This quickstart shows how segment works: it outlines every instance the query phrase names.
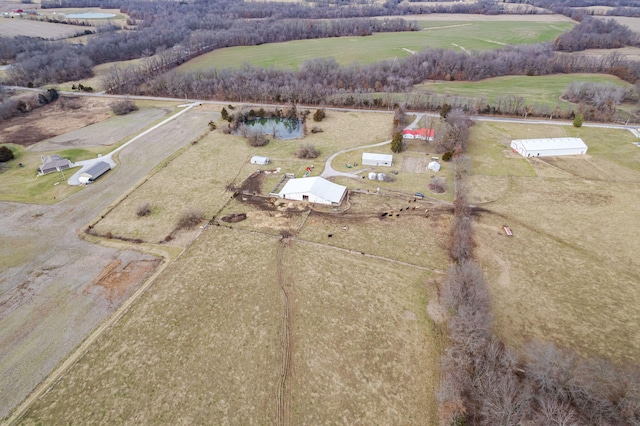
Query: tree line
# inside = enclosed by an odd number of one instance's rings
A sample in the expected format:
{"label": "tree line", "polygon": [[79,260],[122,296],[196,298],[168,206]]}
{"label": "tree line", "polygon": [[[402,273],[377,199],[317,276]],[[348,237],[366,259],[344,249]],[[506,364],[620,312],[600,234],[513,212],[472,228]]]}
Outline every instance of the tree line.
{"label": "tree line", "polygon": [[475,80],[508,75],[546,75],[558,73],[608,73],[635,83],[640,73],[640,63],[628,60],[615,53],[603,58],[575,54],[569,55],[554,52],[550,43],[512,47],[469,54],[441,49],[428,49],[399,60],[388,60],[366,65],[340,66],[334,58],[308,60],[297,70],[264,69],[246,65],[239,69],[214,69],[205,72],[185,73],[157,73],[151,65],[123,70],[115,69],[104,77],[104,86],[113,88],[112,92],[201,99],[216,99],[243,102],[272,103],[331,104],[337,106],[376,108],[392,108],[397,102],[403,102],[412,110],[438,111],[445,102],[475,113],[543,116],[567,118],[573,113],[572,109],[551,108],[545,105],[528,106],[524,98],[507,94],[490,103],[485,100],[413,92],[413,85],[426,80]]}
{"label": "tree line", "polygon": [[[474,258],[473,208],[468,202],[465,187],[467,161],[465,157],[468,130],[457,132],[452,145],[442,146],[443,150],[454,148],[455,182],[454,218],[452,223],[449,255],[453,262],[438,293],[440,302],[450,313],[446,326],[448,343],[441,360],[441,381],[437,393],[440,423],[444,425],[502,425],[523,424],[576,426],[585,424],[604,425],[637,425],[640,421],[640,369],[637,365],[617,367],[607,360],[582,358],[572,351],[560,348],[549,342],[530,341],[521,357],[494,335],[490,291],[481,269]],[[460,111],[451,111],[445,120],[453,119],[456,123],[447,123],[448,127],[460,129],[470,124]]]}
{"label": "tree line", "polygon": [[632,46],[636,47],[640,46],[640,36],[629,29],[629,27],[621,25],[613,19],[604,20],[591,17],[585,17],[582,21],[571,30],[560,35],[553,43],[554,49],[561,51],[573,52],[588,49],[610,49],[628,46]]}

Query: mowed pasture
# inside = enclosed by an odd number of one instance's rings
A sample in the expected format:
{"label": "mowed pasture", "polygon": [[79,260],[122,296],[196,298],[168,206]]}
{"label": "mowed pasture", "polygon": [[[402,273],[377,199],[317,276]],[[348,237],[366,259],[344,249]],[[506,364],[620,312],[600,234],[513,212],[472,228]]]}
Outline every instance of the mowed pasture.
{"label": "mowed pasture", "polygon": [[[635,302],[640,296],[640,261],[636,255],[640,249],[640,239],[635,234],[640,207],[640,149],[632,143],[638,139],[629,132],[622,130],[561,126],[534,126],[499,123],[482,123],[473,127],[470,153],[472,162],[469,184],[472,202],[482,209],[476,228],[477,253],[490,285],[497,333],[510,344],[520,347],[531,339],[548,340],[574,349],[583,355],[609,358],[619,363],[640,361],[640,310]],[[587,155],[580,156],[525,159],[511,152],[509,145],[511,138],[564,137],[582,137],[589,148]],[[510,225],[514,237],[505,237],[502,225]]]}
{"label": "mowed pasture", "polygon": [[0,18],[0,36],[11,37],[21,36],[30,37],[36,37],[55,40],[68,38],[85,31],[87,27],[76,25],[61,24],[23,19],[14,19]]}
{"label": "mowed pasture", "polygon": [[205,71],[212,68],[237,68],[247,63],[256,66],[269,68],[298,69],[305,61],[316,58],[334,58],[342,65],[357,63],[364,64],[404,57],[427,48],[441,48],[462,51],[497,49],[507,45],[535,43],[552,40],[564,31],[569,30],[573,24],[566,22],[559,22],[552,24],[541,22],[484,22],[480,18],[470,21],[461,20],[443,21],[420,21],[423,31],[388,33],[379,33],[363,37],[347,37],[293,41],[281,43],[264,44],[259,46],[243,46],[221,49],[202,55],[187,62],[176,69],[181,72]]}
{"label": "mowed pasture", "polygon": [[[435,389],[437,385],[439,342],[425,308],[435,291],[432,281],[441,275],[428,270],[345,250],[303,236],[305,228],[318,226],[310,221],[296,240],[236,227],[208,227],[129,312],[29,411],[22,424],[81,422],[121,422],[127,419],[143,423],[272,424],[285,417],[293,424],[342,423],[431,424],[435,422]],[[419,261],[439,269],[447,268],[442,248],[436,247]],[[382,242],[396,239],[399,228],[407,222],[377,227]],[[429,241],[442,238],[441,232],[425,222],[414,231]]]}
{"label": "mowed pasture", "polygon": [[494,104],[498,98],[509,96],[515,96],[524,98],[527,105],[543,105],[571,109],[573,104],[560,100],[560,98],[565,89],[572,83],[578,82],[603,83],[631,88],[631,84],[611,75],[603,74],[556,74],[544,76],[514,76],[496,77],[474,82],[455,81],[451,82],[437,81],[430,81],[414,86],[417,90],[435,94],[466,97],[476,99],[483,99],[489,103]]}

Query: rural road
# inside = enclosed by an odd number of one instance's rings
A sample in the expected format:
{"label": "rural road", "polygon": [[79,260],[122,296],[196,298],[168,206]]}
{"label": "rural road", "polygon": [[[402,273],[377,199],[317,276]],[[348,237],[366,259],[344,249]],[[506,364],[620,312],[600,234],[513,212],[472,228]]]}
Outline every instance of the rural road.
{"label": "rural road", "polygon": [[[276,107],[280,108],[284,105],[278,104],[244,103],[224,101],[198,100],[192,99],[188,100],[175,98],[143,96],[115,95],[100,93],[76,92],[59,92],[61,96],[71,96],[104,97],[118,99],[122,99],[126,98],[140,100],[170,101],[177,102],[191,102],[195,103],[216,105],[241,104],[249,106],[264,107]],[[505,122],[536,125],[552,125],[569,126],[573,125],[572,121],[564,120],[538,119],[507,117],[485,116],[475,115],[468,117],[475,121],[498,122]],[[634,125],[623,124],[588,122],[584,122],[582,127],[621,129],[628,130],[635,134],[640,131],[640,124],[632,124]],[[353,112],[380,113],[387,113],[392,114],[394,110],[357,109],[351,108],[324,107],[327,110]],[[17,86],[4,86],[9,89],[38,92],[44,92],[43,89],[28,88]],[[407,111],[408,114],[416,114],[419,116],[439,117],[439,113],[428,113],[417,111]],[[298,108],[309,109],[318,108],[318,105],[297,105]]]}

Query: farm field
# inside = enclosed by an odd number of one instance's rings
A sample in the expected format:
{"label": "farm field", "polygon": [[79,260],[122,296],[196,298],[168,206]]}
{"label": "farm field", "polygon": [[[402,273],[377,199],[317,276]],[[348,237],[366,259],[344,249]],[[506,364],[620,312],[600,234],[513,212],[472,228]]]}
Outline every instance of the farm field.
{"label": "farm field", "polygon": [[[113,314],[160,264],[159,254],[169,257],[177,251],[170,247],[136,246],[146,254],[114,241],[94,245],[78,237],[91,221],[102,213],[161,162],[200,135],[206,128],[212,113],[202,108],[192,110],[118,152],[119,165],[94,184],[87,186],[60,202],[37,204],[0,201],[0,227],[3,235],[0,250],[0,345],[3,349],[0,357],[0,418],[4,418],[62,361],[99,325]],[[73,148],[76,152],[89,150],[108,135],[97,133]]]}
{"label": "farm field", "polygon": [[[640,262],[635,254],[640,250],[640,240],[633,233],[640,210],[640,149],[633,144],[638,139],[624,130],[575,128],[571,126],[532,126],[497,123],[480,123],[472,128],[470,191],[472,202],[482,209],[476,229],[477,253],[491,287],[496,330],[509,344],[519,347],[531,339],[547,340],[576,349],[582,355],[609,358],[619,363],[637,363],[640,359],[640,311],[634,301],[640,296],[639,281]],[[582,137],[589,148],[586,156],[523,159],[508,148],[511,138],[564,137]],[[505,237],[501,227],[506,224],[510,226],[514,234],[511,238]]]}
{"label": "farm field", "polygon": [[387,59],[402,58],[426,48],[440,48],[462,50],[479,50],[496,49],[508,44],[524,44],[552,40],[562,32],[571,28],[572,24],[560,22],[552,24],[541,22],[527,22],[525,29],[522,22],[489,22],[462,20],[450,21],[420,21],[423,31],[392,33],[379,33],[364,37],[348,37],[293,41],[282,43],[265,44],[260,46],[244,46],[221,49],[195,58],[178,67],[179,72],[204,71],[211,68],[237,68],[246,63],[256,66],[289,69],[298,69],[305,61],[315,58],[326,58],[333,57],[342,65],[357,63],[365,64]]}
{"label": "farm field", "polygon": [[11,37],[17,36],[38,37],[55,40],[68,38],[85,31],[87,27],[76,25],[61,24],[23,19],[16,19],[0,18],[0,36]]}
{"label": "farm field", "polygon": [[[314,424],[320,422],[434,424],[440,344],[437,327],[425,311],[449,263],[446,249],[452,204],[438,201],[408,201],[407,196],[392,194],[351,194],[346,214],[336,215],[331,208],[312,211],[303,206],[278,209],[268,202],[231,196],[259,166],[248,164],[251,154],[271,156],[271,166],[302,173],[307,162],[291,155],[300,141],[272,141],[264,148],[250,148],[242,138],[215,131],[184,148],[123,199],[93,229],[138,238],[157,244],[174,226],[170,215],[194,206],[217,218],[215,223],[166,243],[188,248],[109,332],[29,411],[22,424],[78,422],[116,422],[134,418],[141,423],[209,422],[237,424],[273,423],[286,418],[292,424]],[[323,161],[341,145],[368,145],[386,139],[393,115],[382,113],[342,113],[328,110],[320,132],[304,139],[322,150],[315,170],[320,172]],[[138,219],[133,210],[144,200],[155,204],[150,216]],[[247,220],[232,225],[219,220],[228,213],[247,213]],[[359,123],[364,131],[339,141],[336,136]],[[277,183],[266,177],[260,191]],[[402,214],[382,218],[381,213],[402,210]]]}
{"label": "farm field", "polygon": [[475,82],[457,82],[431,81],[414,86],[418,91],[455,96],[462,96],[477,99],[484,99],[488,102],[493,103],[499,98],[507,95],[521,97],[525,99],[527,105],[546,105],[552,108],[556,106],[569,108],[570,104],[559,99],[566,87],[573,82],[607,83],[620,86],[631,87],[632,85],[614,76],[603,74],[557,74],[545,76],[511,76],[491,78]]}
{"label": "farm field", "polygon": [[[434,423],[438,343],[425,307],[435,288],[426,285],[437,273],[332,247],[326,236],[321,244],[301,237],[291,239],[241,228],[215,227],[208,227],[180,259],[170,267],[128,314],[91,349],[84,358],[29,412],[22,424],[74,421],[116,422],[129,417],[141,422],[174,423],[188,418],[190,422],[251,423],[275,423],[280,418],[290,419],[291,424],[330,422]],[[424,237],[438,240],[439,231],[426,223],[415,231]],[[396,227],[377,228],[390,239]],[[303,225],[313,234],[318,222]],[[445,259],[440,248],[429,254]],[[431,266],[445,269],[446,265],[434,260]]]}

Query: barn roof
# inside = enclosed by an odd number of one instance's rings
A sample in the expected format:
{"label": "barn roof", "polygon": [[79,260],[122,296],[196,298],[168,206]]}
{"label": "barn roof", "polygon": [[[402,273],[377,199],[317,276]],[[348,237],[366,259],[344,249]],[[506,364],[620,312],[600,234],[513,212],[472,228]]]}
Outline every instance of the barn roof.
{"label": "barn roof", "polygon": [[391,154],[368,153],[363,153],[362,156],[363,159],[370,159],[379,161],[392,162],[393,158],[393,155]]}
{"label": "barn roof", "polygon": [[535,150],[539,151],[542,150],[571,149],[587,149],[587,147],[581,138],[564,137],[566,138],[553,138],[531,139],[526,139],[512,140],[512,144],[515,144],[523,148],[528,151]]}
{"label": "barn roof", "polygon": [[290,179],[287,182],[279,193],[280,196],[286,196],[286,194],[312,194],[318,197],[333,203],[340,203],[346,190],[345,186],[339,185],[319,177],[308,177],[306,178]]}
{"label": "barn roof", "polygon": [[96,178],[100,176],[111,169],[111,165],[103,161],[101,161],[96,163],[92,166],[83,172],[82,174],[86,174],[93,178]]}

